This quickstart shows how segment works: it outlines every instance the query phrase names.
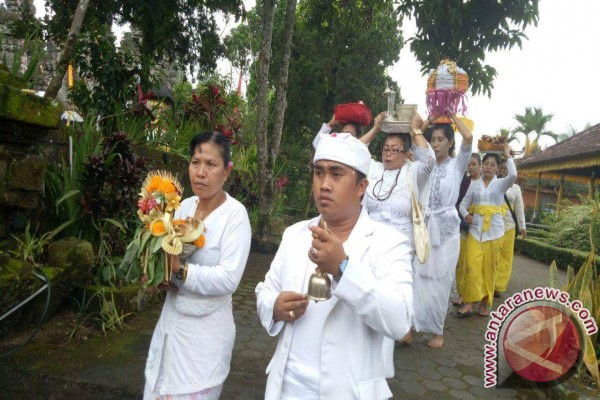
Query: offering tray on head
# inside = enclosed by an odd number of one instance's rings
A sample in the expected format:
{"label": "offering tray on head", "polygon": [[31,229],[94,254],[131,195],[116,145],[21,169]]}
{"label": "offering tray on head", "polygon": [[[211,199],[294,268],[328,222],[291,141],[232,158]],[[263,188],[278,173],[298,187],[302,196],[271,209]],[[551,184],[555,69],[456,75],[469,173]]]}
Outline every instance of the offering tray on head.
{"label": "offering tray on head", "polygon": [[504,147],[506,144],[507,137],[500,135],[495,136],[497,137],[492,137],[488,135],[482,135],[482,138],[478,142],[478,148],[480,152],[501,154],[504,153]]}
{"label": "offering tray on head", "polygon": [[407,133],[411,132],[411,122],[401,121],[385,120],[380,123],[380,128],[383,132],[390,133]]}
{"label": "offering tray on head", "polygon": [[380,128],[383,132],[390,133],[410,133],[412,129],[411,124],[412,119],[415,114],[417,108],[417,104],[400,104],[395,107],[395,92],[388,88],[387,88],[383,95],[387,97],[388,106],[386,118],[380,123]]}

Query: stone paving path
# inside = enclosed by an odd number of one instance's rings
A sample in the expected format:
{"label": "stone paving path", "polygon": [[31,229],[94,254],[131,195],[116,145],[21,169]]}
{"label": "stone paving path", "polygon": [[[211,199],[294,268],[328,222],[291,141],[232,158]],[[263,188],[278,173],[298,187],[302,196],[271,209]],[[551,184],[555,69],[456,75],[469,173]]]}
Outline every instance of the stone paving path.
{"label": "stone paving path", "polygon": [[[160,310],[158,306],[132,320],[127,330],[64,346],[52,346],[37,340],[9,359],[0,360],[0,399],[65,399],[124,400],[141,399],[144,382],[143,371],[149,343]],[[449,304],[449,314],[446,321],[444,348],[432,350],[426,346],[428,336],[416,334],[412,344],[398,347],[395,352],[396,376],[388,381],[395,399],[517,399],[524,400],[541,398],[530,389],[484,389],[483,384],[483,358],[484,332],[488,319],[476,315],[461,319],[455,317],[456,309]],[[254,289],[257,283],[263,279],[271,261],[271,256],[253,253],[238,290],[232,299],[237,332],[230,375],[224,386],[222,400],[263,400],[266,380],[265,369],[275,349],[277,338],[270,338],[262,327],[257,316]],[[507,295],[530,287],[545,286],[548,281],[548,267],[520,256],[515,256],[515,266]],[[578,387],[577,392],[589,396],[580,398],[598,398],[597,393],[581,391]],[[560,281],[564,283],[565,275],[561,273]]]}
{"label": "stone paving path", "polygon": [[[445,341],[443,349],[432,349],[426,346],[429,336],[416,334],[411,345],[403,345],[396,348],[395,353],[396,376],[389,383],[395,399],[460,399],[465,400],[488,399],[531,399],[536,398],[530,389],[487,389],[483,387],[483,358],[484,334],[488,319],[475,314],[468,318],[457,318],[455,307],[449,304],[449,312],[445,327]],[[254,290],[256,283],[262,280],[271,258],[267,256],[254,254],[252,258],[243,280],[234,298],[234,312],[237,329],[237,334],[230,377],[225,384],[223,399],[263,399],[266,378],[264,374],[265,369],[275,349],[277,338],[270,338],[261,326],[256,313]],[[548,267],[524,257],[516,255],[514,271],[506,296],[529,287],[546,286],[548,281]],[[560,271],[560,282],[565,281],[565,274]],[[503,299],[495,299],[495,308]]]}

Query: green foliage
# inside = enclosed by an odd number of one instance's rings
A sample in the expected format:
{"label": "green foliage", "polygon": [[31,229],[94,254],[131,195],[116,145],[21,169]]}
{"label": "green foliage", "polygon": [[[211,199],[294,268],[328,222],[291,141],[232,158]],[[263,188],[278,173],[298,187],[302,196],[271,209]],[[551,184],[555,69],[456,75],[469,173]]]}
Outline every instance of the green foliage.
{"label": "green foliage", "polygon": [[[223,54],[223,46],[220,40],[218,27],[215,17],[219,11],[227,15],[232,14],[239,18],[243,15],[244,9],[241,0],[212,0],[207,2],[202,0],[179,1],[171,0],[106,0],[98,2],[90,2],[86,15],[85,23],[82,28],[82,34],[87,35],[93,32],[108,32],[113,24],[122,25],[129,24],[135,33],[134,45],[137,54],[144,55],[136,60],[140,70],[140,77],[145,83],[153,66],[164,61],[177,63],[182,67],[192,67],[202,74],[215,69],[217,58]],[[68,31],[64,27],[70,26],[78,0],[46,0],[46,5],[51,11],[44,22],[48,36],[58,43],[64,42]],[[108,69],[115,67],[118,63],[112,58],[106,58],[102,51],[94,53],[95,46],[106,46],[101,42],[87,41],[85,47],[79,46],[80,51],[89,52],[92,64],[102,64]]]}
{"label": "green foliage", "polygon": [[189,101],[192,97],[193,91],[193,87],[191,83],[187,81],[180,81],[175,84],[173,88],[173,92],[175,107],[176,108],[183,106],[183,104]]}
{"label": "green foliage", "polygon": [[553,213],[544,218],[542,222],[548,226],[548,233],[546,237],[547,242],[553,246],[582,251],[587,252],[591,250],[590,233],[585,227],[592,226],[593,233],[591,239],[595,248],[600,248],[600,228],[596,224],[592,224],[592,212],[594,208],[594,202],[584,201],[584,203],[577,205],[572,205],[564,208],[561,213]]}
{"label": "green foliage", "polygon": [[[568,265],[578,269],[582,265],[583,265],[588,256],[586,252],[553,246],[543,241],[531,238],[522,239],[520,238],[516,238],[515,243],[515,251],[521,254],[532,258],[543,263],[549,264],[555,261],[558,267],[562,269],[567,269]],[[596,256],[596,263],[600,262],[600,257]]]}
{"label": "green foliage", "polygon": [[[23,42],[19,43],[15,42],[12,46],[9,45],[3,32],[0,32],[0,50],[2,50],[0,57],[0,62],[8,67],[11,75],[21,78],[30,86],[33,84],[32,80],[39,64],[46,53],[43,45],[38,37],[37,30],[32,33],[25,33],[23,37]],[[7,54],[3,49],[8,46],[12,55],[12,61],[9,66]],[[27,57],[27,66],[24,72],[21,71],[21,61],[23,57]]]}
{"label": "green foliage", "polygon": [[416,21],[417,31],[414,37],[409,39],[411,50],[421,64],[423,73],[437,66],[442,59],[447,58],[457,61],[459,65],[465,69],[469,76],[471,84],[471,91],[475,94],[482,93],[490,96],[497,70],[492,66],[485,63],[485,52],[512,48],[516,46],[521,47],[526,36],[523,32],[530,24],[537,25],[538,19],[538,0],[478,1],[448,0],[406,0],[399,3],[399,12],[405,16],[412,16]]}
{"label": "green foliage", "polygon": [[106,336],[107,330],[114,331],[122,330],[127,327],[125,319],[134,313],[127,313],[118,310],[112,290],[110,293],[110,300],[108,299],[104,290],[99,290],[98,295],[101,301],[101,306],[98,320],[101,326],[103,332]]}
{"label": "green foliage", "polygon": [[[562,290],[568,292],[571,301],[580,300],[584,307],[590,312],[590,316],[597,322],[600,321],[600,275],[597,268],[598,257],[596,257],[594,244],[576,276],[570,267],[567,276],[567,281]],[[598,334],[591,335],[583,335],[584,340],[582,361],[594,380],[597,387],[600,387],[600,374],[597,354],[600,350],[598,339]],[[590,243],[594,242],[593,236],[596,225],[598,214],[600,210],[600,202],[596,199],[592,206],[591,221],[587,226],[589,226],[588,233],[590,237]],[[556,268],[551,267],[550,274],[550,279],[551,283],[557,284],[557,273]]]}
{"label": "green foliage", "polygon": [[25,261],[34,265],[38,265],[39,259],[47,245],[48,245],[55,236],[74,221],[70,220],[63,223],[51,231],[45,233],[39,237],[36,236],[37,231],[32,233],[30,230],[30,224],[28,223],[25,230],[23,239],[12,235],[17,242],[17,249],[10,251],[11,254],[21,260]]}
{"label": "green foliage", "polygon": [[[74,56],[74,62],[79,72],[80,76],[86,80],[77,80],[69,95],[78,107],[88,114],[94,113],[104,116],[113,115],[125,108],[126,102],[133,100],[136,95],[137,78],[141,72],[138,63],[140,58],[127,51],[119,51],[114,43],[116,39],[109,26],[101,26],[94,30],[86,30],[80,34]],[[151,77],[145,76],[146,81]]]}

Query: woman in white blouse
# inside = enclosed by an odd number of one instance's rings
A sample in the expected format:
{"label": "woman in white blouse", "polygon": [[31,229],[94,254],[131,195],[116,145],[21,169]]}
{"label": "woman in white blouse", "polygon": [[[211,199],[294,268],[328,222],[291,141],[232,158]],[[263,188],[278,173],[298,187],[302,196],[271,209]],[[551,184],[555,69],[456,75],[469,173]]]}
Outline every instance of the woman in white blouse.
{"label": "woman in white blouse", "polygon": [[500,159],[498,155],[488,153],[483,157],[482,168],[482,178],[470,186],[460,206],[460,212],[470,227],[466,245],[466,268],[462,295],[465,304],[458,312],[458,316],[470,316],[473,312],[473,306],[474,302],[480,302],[479,315],[487,316],[493,299],[495,276],[498,265],[500,246],[501,240],[504,234],[504,220],[502,207],[505,192],[511,187],[515,180],[517,175],[515,164],[510,154],[509,147],[505,145],[504,154],[507,159],[507,177],[497,179],[496,175]]}
{"label": "woman in white blouse", "polygon": [[[407,154],[409,150],[408,134],[401,134],[391,133],[387,134],[382,150],[381,157],[382,162],[372,160],[367,178],[369,182],[363,202],[366,206],[370,217],[376,221],[380,221],[403,233],[409,238],[413,257],[415,252],[412,217],[411,186],[414,191],[417,200],[424,189],[435,162],[435,156],[433,150],[424,137],[420,128],[423,124],[421,117],[416,115],[411,123],[412,131],[412,145],[410,149],[414,158],[414,162],[408,161]],[[374,119],[374,127],[359,139],[368,145],[380,130],[380,124],[387,113],[381,113]],[[409,187],[409,178],[411,183]]]}
{"label": "woman in white blouse", "polygon": [[[526,236],[526,226],[522,193],[519,185],[515,183],[507,190],[505,197],[505,201],[502,207],[504,210],[504,235],[502,239],[501,246],[500,257],[496,273],[495,286],[495,296],[506,291],[508,283],[511,277],[514,252],[514,244],[516,233],[516,224],[519,228],[519,232],[524,239]],[[506,160],[501,160],[497,174],[499,178],[505,177],[508,173]]]}
{"label": "woman in white blouse", "polygon": [[451,157],[455,146],[454,131],[450,124],[437,124],[428,130],[427,137],[435,154],[436,160],[424,197],[427,202],[425,209],[425,217],[431,244],[431,252],[426,264],[421,264],[416,258],[414,262],[414,319],[413,323],[415,330],[434,333],[433,337],[428,343],[428,347],[439,348],[443,346],[443,329],[448,307],[448,303],[460,247],[460,220],[455,206],[458,198],[460,184],[470,158],[472,149],[472,134],[463,122],[452,114],[451,118],[463,138],[457,157]]}
{"label": "woman in white blouse", "polygon": [[[381,162],[372,159],[367,178],[369,182],[363,201],[371,218],[394,228],[408,237],[410,242],[411,254],[414,258],[415,253],[412,214],[411,187],[417,200],[425,187],[435,162],[435,156],[431,147],[425,139],[420,128],[423,124],[422,118],[416,114],[411,123],[412,131],[412,145],[410,149],[414,158],[414,162],[408,161],[407,154],[409,147],[407,141],[407,134],[388,133],[382,149]],[[390,378],[394,376],[393,354],[394,350],[394,340],[385,337],[383,345],[384,366],[386,377]],[[380,113],[375,119],[373,128],[359,139],[368,145],[380,130],[380,124],[387,113]],[[404,340],[410,341],[410,333]]]}
{"label": "woman in white blouse", "polygon": [[205,244],[184,260],[172,256],[172,269],[176,272],[174,280],[176,287],[170,288],[151,342],[145,372],[146,380],[144,394],[144,400],[218,399],[229,370],[235,334],[231,300],[242,276],[250,250],[251,230],[247,212],[244,206],[225,192],[223,188],[232,168],[229,141],[220,133],[209,132],[195,136],[190,145],[191,161],[189,165],[190,183],[195,196],[185,199],[175,214],[176,220],[194,216],[203,219],[206,226]]}

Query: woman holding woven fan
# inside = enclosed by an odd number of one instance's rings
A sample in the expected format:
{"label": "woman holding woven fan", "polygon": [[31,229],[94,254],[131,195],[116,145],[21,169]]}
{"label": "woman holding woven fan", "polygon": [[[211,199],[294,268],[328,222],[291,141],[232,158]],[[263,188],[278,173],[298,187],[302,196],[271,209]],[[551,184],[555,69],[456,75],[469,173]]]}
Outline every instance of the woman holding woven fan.
{"label": "woman holding woven fan", "polygon": [[196,250],[183,261],[179,256],[171,257],[171,269],[175,272],[173,281],[177,285],[169,291],[151,341],[145,372],[144,400],[181,400],[186,399],[211,400],[218,399],[229,370],[235,334],[231,300],[242,276],[250,250],[251,234],[250,224],[245,207],[222,190],[232,168],[230,146],[228,139],[220,133],[206,132],[193,138],[190,144],[191,160],[189,166],[189,177],[194,196],[184,200],[175,214],[176,220],[193,217],[202,219],[206,227],[204,246]]}
{"label": "woman holding woven fan", "polygon": [[498,154],[488,153],[482,159],[482,178],[470,186],[460,206],[460,213],[470,226],[466,244],[466,266],[462,296],[465,304],[458,312],[458,316],[467,316],[473,314],[473,306],[475,302],[480,302],[478,314],[482,316],[487,316],[493,300],[495,277],[498,266],[501,241],[504,234],[504,222],[502,206],[505,192],[513,185],[517,175],[516,166],[510,154],[508,144],[504,144],[504,155],[507,159],[507,175],[503,178],[496,178],[500,158]]}
{"label": "woman holding woven fan", "polygon": [[460,184],[470,158],[473,138],[470,130],[452,111],[446,110],[463,138],[457,157],[451,157],[455,146],[454,130],[450,124],[436,124],[427,130],[426,137],[434,151],[436,159],[428,184],[428,194],[426,194],[425,219],[430,237],[431,253],[426,263],[422,264],[417,260],[414,261],[414,307],[415,311],[413,323],[415,330],[430,332],[434,335],[427,345],[432,348],[439,348],[443,346],[443,328],[448,306],[449,297],[460,247],[460,235],[459,231],[460,221],[455,205],[458,197]]}

